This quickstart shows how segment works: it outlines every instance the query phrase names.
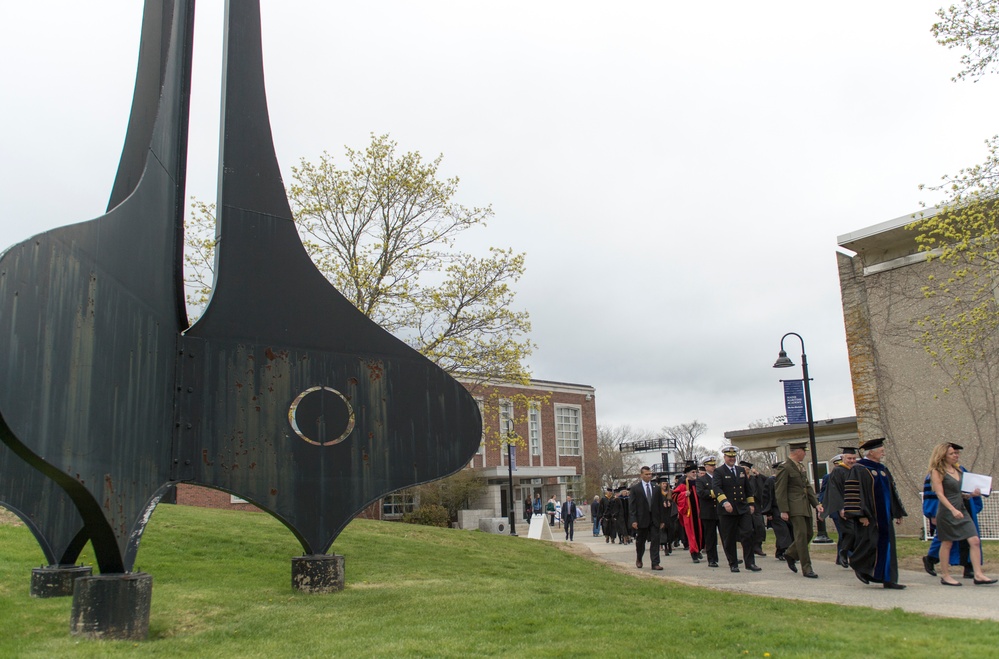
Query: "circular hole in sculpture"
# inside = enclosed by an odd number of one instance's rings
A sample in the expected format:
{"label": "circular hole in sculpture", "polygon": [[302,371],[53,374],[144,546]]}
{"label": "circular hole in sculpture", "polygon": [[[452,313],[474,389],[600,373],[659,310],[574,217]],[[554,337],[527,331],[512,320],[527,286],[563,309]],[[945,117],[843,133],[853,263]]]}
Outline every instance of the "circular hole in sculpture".
{"label": "circular hole in sculpture", "polygon": [[294,400],[289,409],[289,421],[292,428],[299,437],[308,443],[321,446],[328,446],[336,444],[347,438],[354,426],[354,413],[347,399],[338,391],[330,387],[319,386],[306,389]]}

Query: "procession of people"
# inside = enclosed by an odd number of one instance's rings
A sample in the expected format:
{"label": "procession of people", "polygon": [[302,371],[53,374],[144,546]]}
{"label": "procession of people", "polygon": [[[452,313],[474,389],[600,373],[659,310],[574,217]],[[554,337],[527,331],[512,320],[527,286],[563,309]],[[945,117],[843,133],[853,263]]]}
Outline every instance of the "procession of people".
{"label": "procession of people", "polygon": [[[635,544],[635,568],[644,570],[648,554],[649,570],[664,571],[663,559],[682,546],[694,564],[706,560],[709,568],[719,568],[718,538],[731,573],[762,571],[757,559],[767,556],[764,546],[767,528],[774,530],[774,558],[805,578],[818,579],[809,551],[816,519],[831,520],[837,532],[835,565],[852,570],[862,584],[876,583],[889,590],[905,590],[899,579],[895,526],[907,515],[889,468],[884,463],[887,439],[882,437],[863,442],[859,447],[840,447],[817,496],[804,463],[808,447],[806,443],[790,443],[785,461],[772,464],[773,475],[765,477],[749,461],[738,461],[740,448],[730,445],[720,449],[721,466],[715,456],[686,461],[674,483],[665,475],[656,478],[649,466],[640,467],[640,479],[630,486],[607,487],[602,498],[594,498],[592,508],[607,543]],[[967,470],[960,465],[961,445],[945,441],[934,449],[925,482],[923,512],[937,531],[922,564],[927,573],[940,577],[940,584],[951,587],[963,585],[950,574],[951,565],[963,567],[963,576],[975,585],[992,585],[998,581],[984,572],[977,516],[982,509],[982,491],[961,489]]]}

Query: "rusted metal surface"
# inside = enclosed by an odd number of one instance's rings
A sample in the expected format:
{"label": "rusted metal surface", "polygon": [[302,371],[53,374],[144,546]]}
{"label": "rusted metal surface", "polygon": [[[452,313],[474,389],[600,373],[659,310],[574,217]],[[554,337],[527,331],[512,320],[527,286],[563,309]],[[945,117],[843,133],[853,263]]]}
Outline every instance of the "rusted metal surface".
{"label": "rusted metal surface", "polygon": [[225,77],[218,213],[219,244],[213,297],[198,323],[187,330],[182,287],[182,240],[193,1],[147,0],[142,53],[128,134],[108,213],[94,220],[50,231],[13,246],[0,259],[0,436],[15,454],[56,483],[76,505],[103,574],[131,571],[143,530],[158,500],[175,481],[195,482],[235,493],[274,514],[294,532],[308,555],[325,552],[348,521],[368,504],[392,491],[447,475],[463,467],[479,447],[481,428],[478,406],[465,389],[436,366],[358,312],[314,267],[297,235],[274,154],[264,92],[258,2],[227,3]]}
{"label": "rusted metal surface", "polygon": [[[221,179],[217,209],[219,243],[214,294],[204,314],[184,337],[177,425],[181,460],[176,478],[225,489],[273,513],[294,531],[307,555],[325,552],[352,517],[371,502],[392,491],[447,475],[465,466],[479,446],[481,428],[478,406],[465,389],[439,368],[359,312],[314,267],[299,239],[280,177],[268,123],[260,44],[259,12],[248,3],[230,4],[226,48]],[[309,411],[293,408],[301,395],[318,389],[330,392]],[[295,414],[300,422],[325,441],[296,433]]]}
{"label": "rusted metal surface", "polygon": [[[96,557],[103,574],[130,570],[146,519],[168,484],[173,454],[173,385],[178,335],[187,325],[183,309],[181,250],[193,1],[150,0],[146,3],[133,116],[108,212],[97,219],[48,231],[14,246],[0,257],[0,406],[4,442],[26,462],[52,480],[71,498],[94,545]],[[64,523],[51,516],[52,502],[44,507],[52,525],[61,530]],[[34,492],[45,499],[45,488],[36,485]]]}

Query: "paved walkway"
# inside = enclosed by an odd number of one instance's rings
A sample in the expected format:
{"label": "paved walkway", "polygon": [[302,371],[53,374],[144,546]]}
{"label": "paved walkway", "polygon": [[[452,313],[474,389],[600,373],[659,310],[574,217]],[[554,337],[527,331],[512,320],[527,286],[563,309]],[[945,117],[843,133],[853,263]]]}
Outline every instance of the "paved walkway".
{"label": "paved walkway", "polygon": [[[647,551],[643,570],[635,568],[635,545],[607,544],[602,536],[596,538],[580,523],[573,544],[576,551],[617,567],[623,571],[700,587],[773,597],[883,609],[899,608],[908,612],[972,619],[999,620],[999,584],[988,586],[974,586],[970,580],[957,579],[965,584],[961,588],[941,586],[938,578],[921,571],[900,570],[900,582],[908,587],[901,591],[883,589],[880,584],[863,585],[855,576],[853,570],[841,568],[834,563],[834,545],[812,545],[813,568],[819,579],[806,579],[790,571],[785,562],[774,560],[772,543],[764,548],[768,555],[757,559],[762,571],[753,573],[744,569],[738,574],[730,573],[722,553],[721,568],[708,568],[706,560],[694,565],[688,553],[681,548],[662,560],[663,571],[652,572]],[[988,575],[999,578],[999,566],[986,566]],[[556,542],[564,543],[562,531],[556,527],[553,532]],[[961,575],[956,569],[951,573]]]}

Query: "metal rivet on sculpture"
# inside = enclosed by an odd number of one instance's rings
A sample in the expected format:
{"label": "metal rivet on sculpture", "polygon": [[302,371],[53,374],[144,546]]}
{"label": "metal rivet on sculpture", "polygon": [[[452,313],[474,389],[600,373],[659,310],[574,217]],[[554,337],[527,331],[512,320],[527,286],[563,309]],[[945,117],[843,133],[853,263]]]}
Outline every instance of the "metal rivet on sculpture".
{"label": "metal rivet on sculpture", "polygon": [[[91,540],[102,575],[131,572],[142,532],[156,503],[175,482],[197,483],[229,491],[269,511],[295,533],[307,555],[324,554],[350,519],[367,505],[394,490],[442,477],[463,467],[478,448],[482,426],[477,406],[465,389],[442,370],[360,313],[314,267],[297,235],[274,153],[264,91],[258,2],[227,2],[220,174],[217,210],[218,240],[215,290],[200,320],[188,328],[183,295],[182,242],[194,0],[147,0],[132,115],[108,213],[97,219],[48,231],[7,249],[0,260],[0,435],[10,451],[0,458],[4,477],[29,465],[60,486],[56,490],[37,477],[30,484],[51,508],[58,497],[69,496]],[[52,530],[65,534],[68,521],[53,522]]]}

